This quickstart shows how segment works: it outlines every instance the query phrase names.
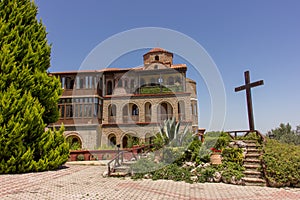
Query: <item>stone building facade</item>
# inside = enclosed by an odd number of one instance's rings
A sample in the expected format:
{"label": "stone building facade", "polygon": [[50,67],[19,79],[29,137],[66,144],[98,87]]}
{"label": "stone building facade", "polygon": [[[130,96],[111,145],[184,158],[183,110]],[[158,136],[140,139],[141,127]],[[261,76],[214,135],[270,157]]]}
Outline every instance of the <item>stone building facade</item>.
{"label": "stone building facade", "polygon": [[63,93],[58,104],[61,115],[60,119],[49,127],[58,128],[64,123],[66,137],[71,138],[73,142],[79,142],[82,148],[93,149],[120,144],[122,148],[130,147],[132,142],[141,142],[150,143],[154,136],[158,131],[160,126],[164,120],[174,118],[181,123],[181,130],[187,125],[191,131],[196,132],[198,128],[198,120],[196,82],[186,77],[187,66],[184,64],[173,64],[173,54],[161,48],[153,48],[143,56],[144,62],[142,67],[130,68],[107,68],[103,70],[64,72],[50,73],[60,78],[63,89]]}

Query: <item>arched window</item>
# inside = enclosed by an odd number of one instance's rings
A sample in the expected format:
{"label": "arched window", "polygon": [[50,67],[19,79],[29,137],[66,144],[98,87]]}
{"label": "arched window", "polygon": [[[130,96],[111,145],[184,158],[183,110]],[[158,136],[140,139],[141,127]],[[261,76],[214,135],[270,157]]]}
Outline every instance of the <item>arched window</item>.
{"label": "arched window", "polygon": [[139,115],[139,111],[138,106],[134,104],[132,107],[132,115]]}
{"label": "arched window", "polygon": [[171,119],[173,116],[173,108],[171,104],[167,102],[162,102],[162,104],[161,102],[157,108],[158,109],[157,112],[158,117],[157,115],[158,122],[159,121],[163,121],[167,119]]}
{"label": "arched window", "polygon": [[157,54],[155,57],[156,62],[157,61],[159,61],[159,56]]}
{"label": "arched window", "polygon": [[109,105],[108,110],[108,122],[113,123],[117,122],[116,121],[116,105],[112,104],[113,105]]}
{"label": "arched window", "polygon": [[151,117],[152,113],[151,108],[151,103],[147,102],[145,105],[145,122],[151,122]]}
{"label": "arched window", "polygon": [[123,123],[128,123],[128,104],[124,106],[123,109],[123,114],[122,112],[123,116],[122,114],[123,118]]}
{"label": "arched window", "polygon": [[113,104],[109,106],[109,116],[116,116],[116,105]]}

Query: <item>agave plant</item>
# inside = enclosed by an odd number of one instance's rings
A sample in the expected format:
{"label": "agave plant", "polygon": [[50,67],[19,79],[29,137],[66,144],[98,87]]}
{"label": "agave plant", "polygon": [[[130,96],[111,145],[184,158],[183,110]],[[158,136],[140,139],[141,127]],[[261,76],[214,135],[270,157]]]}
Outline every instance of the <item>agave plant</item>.
{"label": "agave plant", "polygon": [[164,121],[164,122],[160,128],[159,133],[159,137],[161,137],[163,141],[164,145],[177,146],[182,146],[184,140],[187,135],[188,131],[188,126],[185,127],[182,133],[179,132],[180,125],[180,121],[176,123],[175,118],[171,118],[173,119],[168,119]]}

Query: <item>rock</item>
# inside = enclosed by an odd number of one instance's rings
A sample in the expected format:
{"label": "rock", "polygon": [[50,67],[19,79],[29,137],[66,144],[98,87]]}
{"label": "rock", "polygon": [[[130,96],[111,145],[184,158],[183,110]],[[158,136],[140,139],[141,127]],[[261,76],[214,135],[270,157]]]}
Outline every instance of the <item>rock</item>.
{"label": "rock", "polygon": [[221,182],[222,178],[222,176],[220,172],[215,172],[213,178],[214,182],[218,182],[216,183]]}
{"label": "rock", "polygon": [[210,165],[210,163],[205,163],[203,166],[203,168],[209,167]]}
{"label": "rock", "polygon": [[198,168],[202,168],[203,166],[203,164],[200,164],[196,167]]}
{"label": "rock", "polygon": [[144,177],[146,179],[150,179],[151,178],[151,174],[145,174]]}
{"label": "rock", "polygon": [[196,163],[192,162],[185,162],[185,165],[191,167],[195,167],[196,165]]}
{"label": "rock", "polygon": [[243,179],[238,179],[240,180],[236,180],[236,184],[239,185],[245,185],[245,183]]}
{"label": "rock", "polygon": [[108,177],[108,171],[104,171],[102,175],[104,178]]}
{"label": "rock", "polygon": [[231,180],[227,180],[226,177],[222,176],[222,178],[221,178],[224,183],[229,183],[230,181]]}
{"label": "rock", "polygon": [[212,182],[210,183],[214,182],[214,178],[212,177],[208,177],[207,180],[207,182]]}
{"label": "rock", "polygon": [[237,141],[236,143],[240,149],[241,148],[246,147],[246,143],[245,143],[242,141]]}
{"label": "rock", "polygon": [[236,185],[237,183],[237,181],[235,176],[232,176],[230,180],[230,183]]}
{"label": "rock", "polygon": [[192,174],[196,174],[197,172],[197,170],[196,172],[197,168],[194,168],[190,171]]}
{"label": "rock", "polygon": [[191,181],[196,182],[198,181],[198,177],[196,176],[192,176],[190,177]]}
{"label": "rock", "polygon": [[235,142],[231,142],[227,145],[232,148],[235,146]]}

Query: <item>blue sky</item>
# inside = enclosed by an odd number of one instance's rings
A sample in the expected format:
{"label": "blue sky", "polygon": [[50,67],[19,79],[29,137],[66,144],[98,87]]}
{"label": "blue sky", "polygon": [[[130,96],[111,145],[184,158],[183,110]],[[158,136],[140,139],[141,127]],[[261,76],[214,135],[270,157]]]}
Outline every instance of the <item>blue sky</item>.
{"label": "blue sky", "polygon": [[[60,71],[77,70],[89,52],[101,42],[113,35],[130,29],[144,27],[160,27],[175,30],[187,35],[202,45],[218,67],[224,83],[226,94],[226,117],[223,130],[230,130],[248,129],[248,124],[245,97],[245,92],[234,93],[234,88],[244,83],[243,71],[250,70],[251,81],[263,79],[266,85],[252,89],[252,95],[256,128],[264,133],[276,127],[281,123],[291,123],[293,127],[300,124],[300,93],[299,89],[300,65],[300,28],[299,24],[300,14],[300,1],[294,0],[279,1],[275,0],[257,0],[247,1],[231,0],[223,1],[219,0],[203,1],[196,0],[192,1],[165,1],[155,0],[149,1],[133,0],[129,1],[115,0],[107,1],[91,0],[87,1],[79,0],[50,1],[34,0],[39,9],[38,18],[42,20],[47,29],[49,41],[52,45],[52,55],[50,71]],[[199,115],[200,126],[214,131],[214,127],[209,127],[211,113],[210,96],[204,81],[200,75],[195,75],[191,69],[188,75],[198,81]],[[142,56],[145,50],[140,50],[121,57],[113,63],[114,67],[130,67],[142,64]],[[175,55],[174,62],[185,62],[185,60]],[[153,47],[160,45],[158,41]]]}

